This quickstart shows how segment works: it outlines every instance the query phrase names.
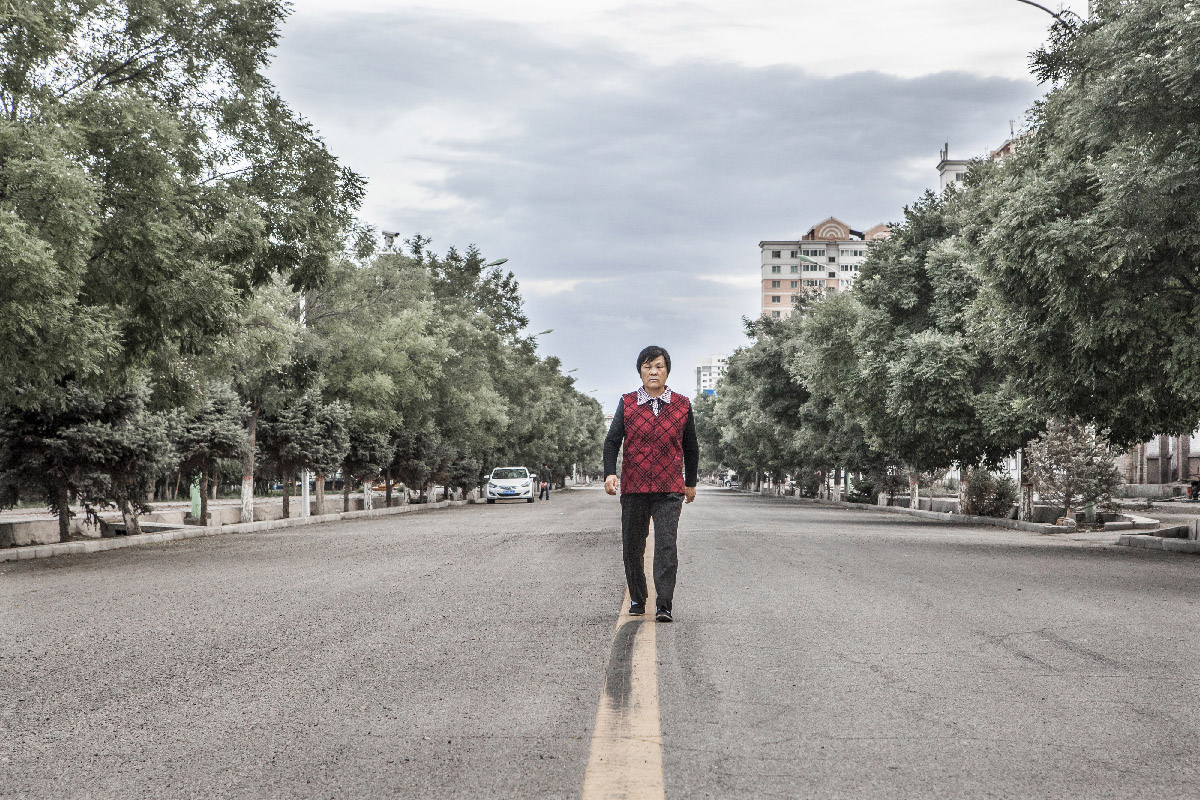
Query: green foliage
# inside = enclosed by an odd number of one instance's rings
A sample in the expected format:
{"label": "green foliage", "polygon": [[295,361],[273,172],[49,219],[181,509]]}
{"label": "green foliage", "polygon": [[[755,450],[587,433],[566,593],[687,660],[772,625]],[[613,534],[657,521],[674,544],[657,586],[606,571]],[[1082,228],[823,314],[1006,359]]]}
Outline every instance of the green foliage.
{"label": "green foliage", "polygon": [[988,470],[979,468],[968,470],[965,475],[966,488],[963,497],[962,514],[1002,518],[1007,517],[1017,500],[1018,492],[1015,482],[1006,475],[998,475]]}
{"label": "green foliage", "polygon": [[298,397],[287,400],[278,407],[264,413],[258,428],[258,446],[263,459],[272,473],[286,484],[294,480],[299,472],[305,469],[322,474],[332,474],[341,463],[349,446],[346,409],[338,402],[326,403],[317,391],[309,391]]}
{"label": "green foliage", "polygon": [[147,510],[146,497],[153,489],[154,480],[176,460],[166,416],[147,412],[148,389],[142,382],[109,394],[96,393],[74,383],[61,386],[61,401],[53,406],[35,409],[7,408],[0,429],[0,505],[14,505],[21,497],[43,500],[60,518],[60,538],[65,541],[69,533],[70,497],[80,499],[91,516],[100,508],[117,506],[136,533],[136,515]]}
{"label": "green foliage", "polygon": [[228,387],[213,385],[208,390],[199,407],[184,418],[176,433],[174,446],[179,458],[179,469],[188,480],[211,472],[220,459],[242,458],[248,445],[245,427],[247,408]]}
{"label": "green foliage", "polygon": [[849,502],[863,504],[875,504],[878,491],[875,483],[868,477],[853,482],[850,491],[845,498]]}
{"label": "green foliage", "polygon": [[872,246],[854,293],[862,308],[854,344],[860,356],[860,380],[857,386],[857,415],[871,444],[919,472],[941,470],[956,464],[995,463],[1015,450],[1036,430],[1037,418],[1017,395],[990,351],[976,317],[988,311],[976,304],[982,282],[974,263],[974,252],[959,235],[965,201],[954,191],[938,197],[928,192],[905,211],[903,222],[892,227],[892,238]]}
{"label": "green foliage", "polygon": [[0,389],[0,403],[30,406],[61,401],[60,383],[77,380],[111,390],[166,351],[183,357],[204,353],[237,322],[248,291],[280,274],[297,289],[324,282],[332,255],[339,253],[364,189],[361,178],[339,166],[316,134],[284,104],[263,74],[287,7],[271,0],[144,3],[51,0],[9,3],[0,32],[0,280],[13,290],[0,301],[0,363],[6,377]]}
{"label": "green foliage", "polygon": [[1035,73],[1052,88],[1029,116],[1030,130],[1011,159],[973,169],[965,202],[965,236],[976,250],[988,285],[985,301],[994,322],[993,345],[1020,392],[1036,399],[1044,413],[1098,423],[1122,446],[1145,440],[1155,433],[1192,432],[1200,418],[1200,177],[1200,50],[1200,18],[1193,3],[1176,0],[1093,2],[1093,16],[1083,25],[1055,25],[1049,44],[1034,57]]}
{"label": "green foliage", "polygon": [[1042,499],[1061,504],[1064,510],[1064,516],[1069,516],[1073,508],[1108,499],[1122,480],[1113,460],[1120,453],[1093,424],[1083,424],[1078,421],[1051,419],[1044,433],[1028,445],[1028,468],[1039,495]]}

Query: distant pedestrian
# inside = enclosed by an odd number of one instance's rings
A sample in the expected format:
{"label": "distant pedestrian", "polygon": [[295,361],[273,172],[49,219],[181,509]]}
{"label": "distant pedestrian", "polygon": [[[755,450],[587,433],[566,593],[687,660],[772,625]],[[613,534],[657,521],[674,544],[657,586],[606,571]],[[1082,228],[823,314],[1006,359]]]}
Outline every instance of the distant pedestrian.
{"label": "distant pedestrian", "polygon": [[550,498],[550,490],[552,477],[549,466],[543,463],[541,473],[539,476],[540,486],[538,499],[544,499],[548,501]]}
{"label": "distant pedestrian", "polygon": [[[638,390],[621,396],[604,444],[605,491],[611,496],[621,492],[623,558],[630,598],[629,614],[644,614],[648,593],[643,560],[651,519],[655,531],[654,568],[656,621],[670,622],[677,571],[677,527],[682,505],[695,501],[699,453],[694,417],[689,398],[674,392],[665,384],[671,368],[670,356],[664,348],[650,345],[640,352],[635,363],[643,384]],[[617,456],[624,442],[620,479],[616,473]]]}

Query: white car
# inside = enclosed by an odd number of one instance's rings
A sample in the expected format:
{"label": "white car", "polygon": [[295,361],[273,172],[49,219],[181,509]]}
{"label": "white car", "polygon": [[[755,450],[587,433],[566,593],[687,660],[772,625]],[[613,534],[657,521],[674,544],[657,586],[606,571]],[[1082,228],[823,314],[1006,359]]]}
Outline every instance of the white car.
{"label": "white car", "polygon": [[486,502],[491,504],[500,499],[523,499],[532,504],[535,500],[534,484],[536,476],[531,474],[525,467],[498,467],[493,470],[486,487]]}

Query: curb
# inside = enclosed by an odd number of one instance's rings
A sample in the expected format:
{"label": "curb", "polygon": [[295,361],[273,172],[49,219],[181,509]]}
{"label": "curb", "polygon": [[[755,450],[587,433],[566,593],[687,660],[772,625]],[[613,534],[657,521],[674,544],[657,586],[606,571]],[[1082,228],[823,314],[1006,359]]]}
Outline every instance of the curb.
{"label": "curb", "polygon": [[[884,506],[862,503],[854,503],[816,498],[799,498],[782,496],[778,499],[837,507],[845,509],[867,511],[881,511],[913,516],[934,521],[951,522],[970,525],[984,525],[1032,532],[1047,535],[1078,532],[1056,528],[1043,524],[1003,518],[985,517],[907,508],[898,506]],[[1127,514],[1131,518],[1130,522],[1108,523],[1103,532],[1115,532],[1133,529],[1153,529],[1160,525],[1159,520]],[[1131,535],[1121,535],[1116,543],[1125,544],[1122,540],[1131,538]],[[1163,541],[1159,537],[1147,537]]]}
{"label": "curb", "polygon": [[1200,541],[1161,537],[1153,535],[1136,534],[1120,535],[1118,544],[1125,546],[1137,548],[1196,554],[1200,554]]}
{"label": "curb", "polygon": [[469,505],[467,500],[446,500],[433,503],[411,504],[387,508],[354,511],[331,514],[207,527],[189,526],[167,531],[104,539],[96,539],[19,547],[0,550],[0,562],[30,560],[57,556],[98,552],[234,533],[248,533],[333,522],[385,516]]}

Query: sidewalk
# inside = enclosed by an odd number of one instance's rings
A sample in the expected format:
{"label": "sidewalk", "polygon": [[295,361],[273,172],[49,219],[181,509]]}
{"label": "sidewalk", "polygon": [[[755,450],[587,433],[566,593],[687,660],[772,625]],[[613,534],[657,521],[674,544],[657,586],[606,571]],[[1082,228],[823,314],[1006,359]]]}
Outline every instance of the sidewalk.
{"label": "sidewalk", "polygon": [[91,539],[50,544],[29,545],[0,549],[0,562],[28,560],[83,553],[91,553],[140,546],[160,544],[173,541],[233,533],[247,533],[364,518],[384,516],[468,505],[469,501],[446,500],[433,503],[409,504],[384,508],[244,523],[203,527],[197,526],[182,526],[169,530],[145,533],[138,535]]}
{"label": "sidewalk", "polygon": [[[1183,526],[1177,524],[1164,526],[1162,520],[1131,514],[1126,510],[1124,514],[1131,518],[1131,522],[1111,523],[1103,531],[1069,531],[1050,525],[1000,518],[975,516],[908,508],[900,506],[888,506],[792,496],[760,495],[800,503],[831,506],[850,510],[877,511],[914,516],[934,522],[973,525],[986,525],[1059,537],[1067,541],[1093,544],[1136,547],[1188,553],[1200,553],[1200,541],[1180,537]],[[1154,533],[1129,533],[1130,530],[1154,531]],[[740,492],[744,490],[731,489]]]}

